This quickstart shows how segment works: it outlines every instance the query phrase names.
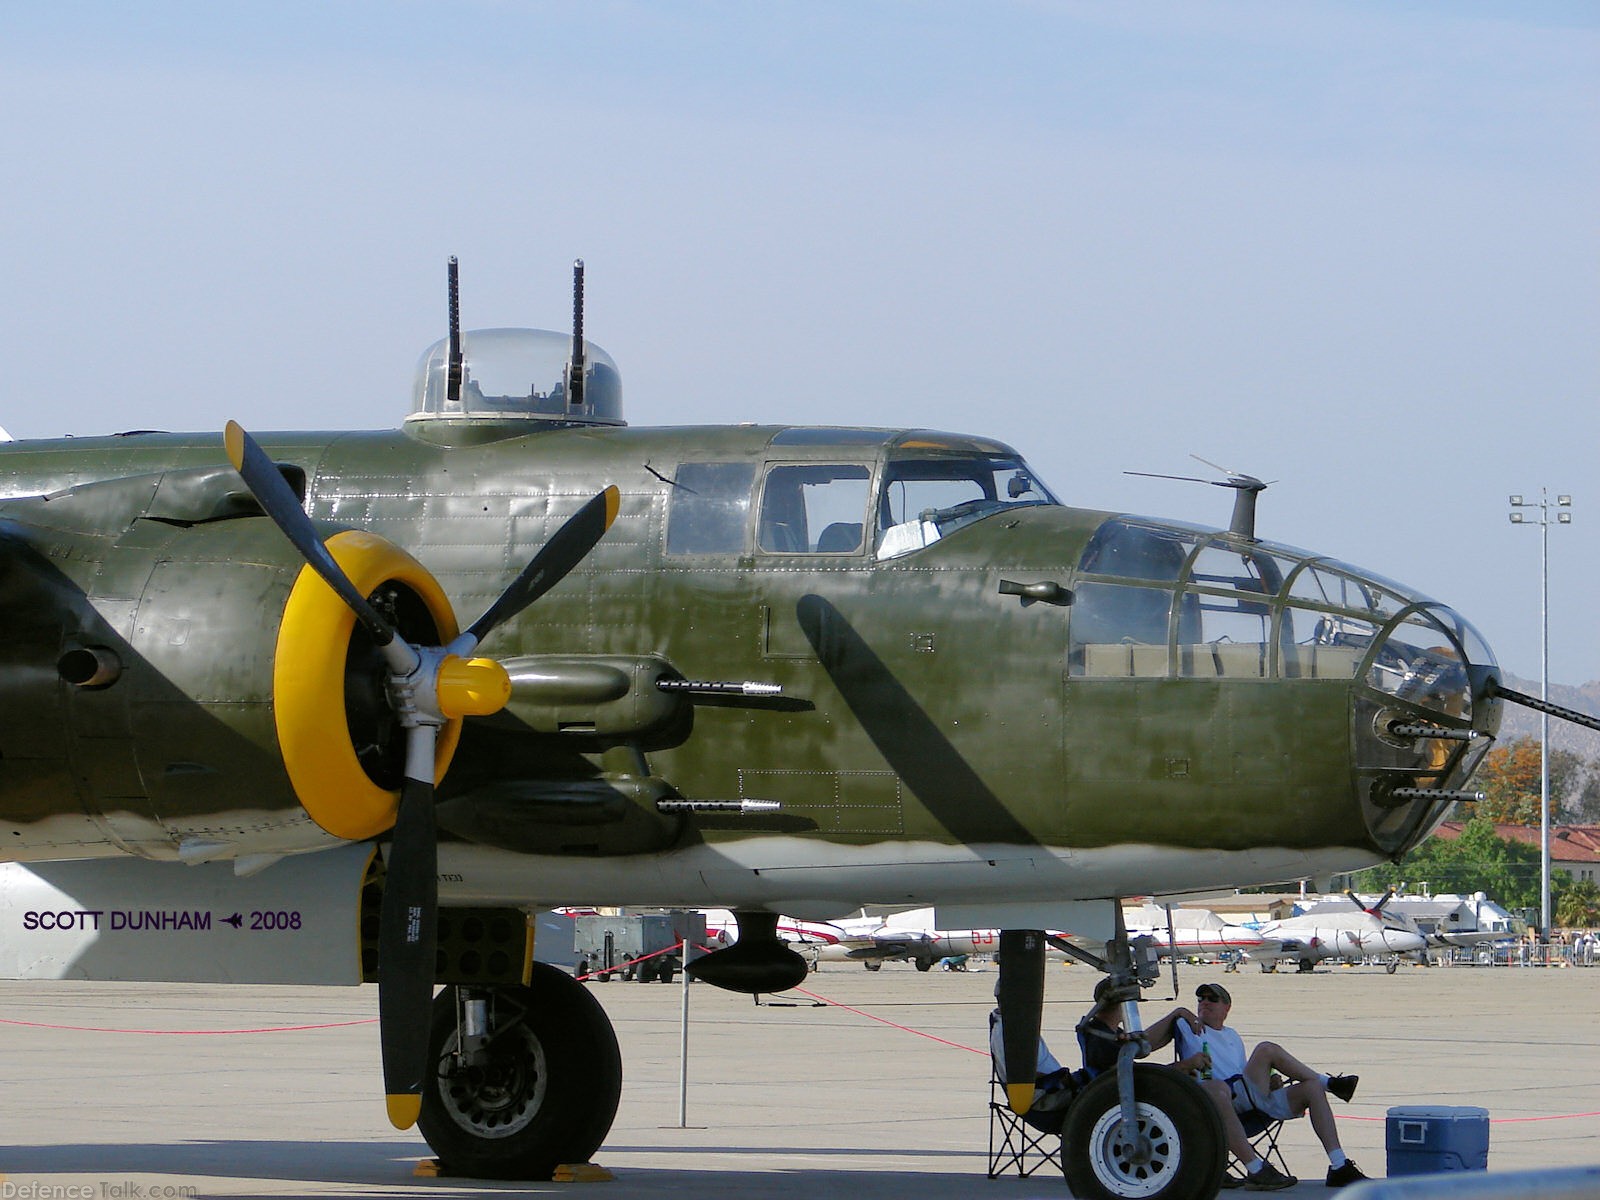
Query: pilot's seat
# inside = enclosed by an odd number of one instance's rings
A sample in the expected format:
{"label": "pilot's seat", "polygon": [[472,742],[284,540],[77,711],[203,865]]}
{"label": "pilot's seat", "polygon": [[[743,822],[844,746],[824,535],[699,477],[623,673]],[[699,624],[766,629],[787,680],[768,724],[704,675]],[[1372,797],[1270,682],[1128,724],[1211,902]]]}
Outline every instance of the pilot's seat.
{"label": "pilot's seat", "polygon": [[820,553],[853,553],[860,549],[862,538],[862,523],[835,522],[826,526],[822,531],[817,542],[816,551]]}

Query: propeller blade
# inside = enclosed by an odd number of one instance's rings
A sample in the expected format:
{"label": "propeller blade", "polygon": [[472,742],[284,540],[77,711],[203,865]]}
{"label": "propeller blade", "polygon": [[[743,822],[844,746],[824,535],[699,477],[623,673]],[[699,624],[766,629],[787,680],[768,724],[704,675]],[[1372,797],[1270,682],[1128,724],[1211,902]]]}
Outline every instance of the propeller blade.
{"label": "propeller blade", "polygon": [[453,653],[469,653],[498,626],[517,614],[559,582],[586,556],[614,521],[619,507],[619,491],[611,485],[592,498],[544,544],[519,575],[490,607],[451,647]]}
{"label": "propeller blade", "polygon": [[1008,1102],[1013,1111],[1021,1114],[1030,1111],[1036,1086],[1045,976],[1045,933],[1038,930],[1001,930],[998,949],[999,976],[996,991],[1002,1029],[1003,1066]]}
{"label": "propeller blade", "polygon": [[[437,922],[437,844],[432,782],[408,778],[404,782],[390,848],[380,915],[379,974],[380,1035],[388,1117],[397,1129],[411,1128],[420,1113],[422,1089],[428,1069],[429,1031],[435,969]],[[413,741],[427,743],[431,759],[432,729],[412,730]]]}
{"label": "propeller blade", "polygon": [[395,631],[356,588],[328,551],[286,480],[251,435],[235,422],[229,420],[224,435],[225,447],[230,460],[268,516],[288,538],[308,564],[335,592],[355,614],[396,668],[406,672],[415,667],[414,654],[408,667],[396,662],[388,648],[396,639]]}

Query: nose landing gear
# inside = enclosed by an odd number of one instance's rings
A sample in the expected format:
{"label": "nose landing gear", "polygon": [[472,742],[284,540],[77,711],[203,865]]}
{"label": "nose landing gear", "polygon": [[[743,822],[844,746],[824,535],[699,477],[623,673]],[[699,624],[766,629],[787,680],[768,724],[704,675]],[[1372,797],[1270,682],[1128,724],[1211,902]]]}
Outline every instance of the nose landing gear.
{"label": "nose landing gear", "polygon": [[[1227,1154],[1220,1117],[1206,1093],[1194,1081],[1169,1068],[1133,1063],[1145,1043],[1135,1038],[1121,1044],[1117,1069],[1102,1072],[1069,1102],[1062,1130],[1064,1172],[1072,1194],[1085,1200],[1212,1200],[1221,1184]],[[1022,1063],[1031,1073],[1036,1047],[1011,1046],[1018,1030],[1038,1031],[1043,999],[1043,950],[1045,942],[1106,972],[1116,985],[1112,995],[1121,998],[1124,1027],[1136,1035],[1141,1029],[1137,1002],[1141,981],[1155,978],[1155,956],[1142,954],[1126,932],[1119,901],[1112,900],[1112,933],[1103,959],[1064,940],[1033,931],[1004,931],[1001,936],[997,993],[1004,1028],[1005,1076],[1015,1109],[1019,1091],[1031,1095],[1032,1085],[1019,1089],[1009,1085],[1022,1077]],[[1027,1111],[1030,1095],[1019,1111]]]}

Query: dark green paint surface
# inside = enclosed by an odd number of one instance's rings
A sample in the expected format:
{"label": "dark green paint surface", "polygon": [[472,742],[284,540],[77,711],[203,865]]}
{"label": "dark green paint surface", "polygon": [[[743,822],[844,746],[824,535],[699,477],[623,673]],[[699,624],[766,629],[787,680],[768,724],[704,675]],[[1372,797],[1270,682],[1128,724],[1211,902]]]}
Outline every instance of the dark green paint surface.
{"label": "dark green paint surface", "polygon": [[[646,773],[681,798],[780,800],[781,823],[631,815],[578,842],[562,818],[583,796],[532,808],[518,848],[582,844],[594,853],[628,853],[775,829],[849,844],[901,839],[1085,847],[1132,843],[1208,848],[1374,846],[1353,760],[1352,706],[1359,679],[1078,678],[1068,673],[1069,606],[1000,594],[1000,581],[1055,583],[1070,593],[1084,545],[1109,514],[1057,506],[1018,509],[973,522],[920,551],[884,562],[856,555],[760,554],[751,531],[737,552],[666,555],[673,475],[682,462],[849,463],[880,472],[899,434],[774,441],[774,427],[564,430],[452,448],[393,433],[264,435],[271,458],[304,471],[311,515],[328,526],[368,528],[406,549],[438,577],[464,627],[479,614],[568,515],[606,484],[621,490],[620,516],[586,561],[536,605],[492,635],[481,651],[494,656],[656,656],[685,679],[778,682],[782,702],[721,701],[679,706],[677,719],[621,738],[537,732],[504,713],[469,731],[440,798],[482,805],[464,828],[506,827],[508,794]],[[0,816],[21,826],[61,812],[128,810],[159,824],[183,817],[294,806],[272,729],[271,669],[281,608],[299,565],[284,539],[239,494],[217,437],[143,436],[10,445],[1,450],[0,541]],[[75,688],[55,676],[62,649],[84,643],[112,644],[125,659],[125,677],[101,692]]]}

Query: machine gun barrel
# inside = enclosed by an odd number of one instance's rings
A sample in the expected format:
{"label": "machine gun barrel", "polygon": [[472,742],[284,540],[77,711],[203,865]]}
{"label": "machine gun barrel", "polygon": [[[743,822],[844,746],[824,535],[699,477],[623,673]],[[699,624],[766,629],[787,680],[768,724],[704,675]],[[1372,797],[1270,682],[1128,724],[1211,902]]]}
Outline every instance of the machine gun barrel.
{"label": "machine gun barrel", "polygon": [[1511,689],[1496,680],[1491,680],[1488,687],[1488,694],[1548,715],[1554,716],[1591,729],[1600,730],[1600,719]]}
{"label": "machine gun barrel", "polygon": [[1390,725],[1389,732],[1397,737],[1428,738],[1442,740],[1452,740],[1471,741],[1483,736],[1483,732],[1475,729],[1459,729],[1423,724],[1408,724],[1396,723]]}
{"label": "machine gun barrel", "polygon": [[656,681],[657,688],[663,692],[711,695],[773,696],[782,694],[783,688],[781,684],[752,681],[704,681],[680,679],[661,679]]}
{"label": "machine gun barrel", "polygon": [[1486,793],[1479,791],[1415,788],[1395,788],[1388,794],[1397,802],[1416,800],[1423,800],[1443,802],[1482,802],[1486,797]]}

